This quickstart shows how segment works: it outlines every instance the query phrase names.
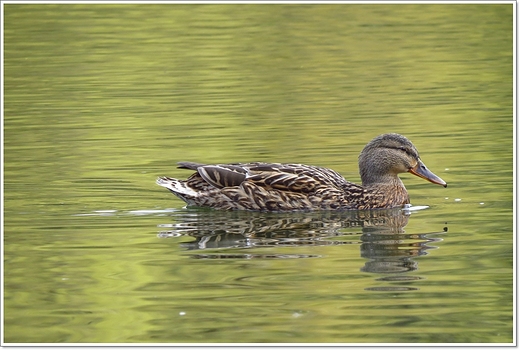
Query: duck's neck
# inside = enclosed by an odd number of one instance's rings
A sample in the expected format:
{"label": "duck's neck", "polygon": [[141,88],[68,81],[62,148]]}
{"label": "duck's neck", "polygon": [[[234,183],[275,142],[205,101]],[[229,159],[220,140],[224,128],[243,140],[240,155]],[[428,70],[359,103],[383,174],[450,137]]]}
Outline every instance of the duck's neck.
{"label": "duck's neck", "polygon": [[378,193],[384,196],[383,205],[385,207],[392,207],[407,204],[410,202],[408,193],[403,183],[400,178],[396,175],[391,175],[389,174],[384,176],[378,177],[377,181],[369,181],[366,179],[362,179],[362,184],[365,189],[370,193]]}
{"label": "duck's neck", "polygon": [[401,180],[397,175],[393,174],[379,174],[376,176],[368,176],[373,174],[365,174],[361,173],[362,187],[385,186],[400,186],[404,188],[404,185]]}

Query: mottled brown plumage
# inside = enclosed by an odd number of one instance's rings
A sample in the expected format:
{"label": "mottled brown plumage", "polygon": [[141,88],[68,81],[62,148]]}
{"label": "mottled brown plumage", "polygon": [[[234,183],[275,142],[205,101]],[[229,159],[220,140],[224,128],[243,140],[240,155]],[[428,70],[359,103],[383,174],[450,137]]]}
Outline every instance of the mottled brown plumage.
{"label": "mottled brown plumage", "polygon": [[398,176],[399,173],[409,172],[436,184],[447,186],[445,182],[427,169],[420,159],[417,149],[408,139],[398,134],[384,134],[375,138],[366,145],[359,157],[359,168],[362,181],[362,186],[347,181],[338,173],[333,170],[321,167],[299,164],[264,163],[260,162],[229,164],[207,165],[190,162],[179,162],[179,168],[195,170],[194,174],[184,181],[166,177],[158,177],[157,184],[166,188],[183,200],[190,206],[208,207],[227,210],[235,209],[242,210],[274,211],[323,210],[353,210],[400,207],[410,202],[406,189]]}

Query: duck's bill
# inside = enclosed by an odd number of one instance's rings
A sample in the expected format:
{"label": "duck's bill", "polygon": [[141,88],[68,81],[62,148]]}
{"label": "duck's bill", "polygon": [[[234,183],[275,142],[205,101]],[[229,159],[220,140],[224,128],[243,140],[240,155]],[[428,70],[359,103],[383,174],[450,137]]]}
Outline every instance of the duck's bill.
{"label": "duck's bill", "polygon": [[447,183],[428,169],[423,162],[419,160],[416,166],[410,169],[409,172],[432,183],[440,185],[444,187],[447,187]]}

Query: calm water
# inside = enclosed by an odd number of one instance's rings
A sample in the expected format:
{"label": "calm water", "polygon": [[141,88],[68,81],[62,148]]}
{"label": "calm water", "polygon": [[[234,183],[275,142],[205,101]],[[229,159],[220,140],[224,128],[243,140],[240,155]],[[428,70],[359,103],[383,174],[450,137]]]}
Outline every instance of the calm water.
{"label": "calm water", "polygon": [[[513,223],[512,4],[473,5],[6,5],[5,9],[4,162],[4,341],[8,343],[439,343],[513,343]],[[363,145],[378,134],[398,131],[416,144],[426,165],[450,185],[445,189],[407,174],[402,176],[416,210],[342,213],[286,214],[232,213],[182,208],[185,204],[154,183],[157,176],[188,177],[191,172],[175,168],[175,161],[222,162],[271,161],[308,163],[332,168],[358,183],[357,157]]]}

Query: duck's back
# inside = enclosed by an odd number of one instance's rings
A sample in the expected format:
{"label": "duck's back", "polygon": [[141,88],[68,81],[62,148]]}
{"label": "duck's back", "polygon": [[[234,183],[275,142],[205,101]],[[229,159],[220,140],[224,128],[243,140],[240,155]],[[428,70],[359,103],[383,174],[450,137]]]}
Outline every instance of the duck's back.
{"label": "duck's back", "polygon": [[299,164],[265,163],[261,162],[209,165],[187,162],[180,162],[179,167],[197,171],[185,181],[162,177],[158,180],[158,184],[167,188],[190,205],[211,207],[221,209],[229,209],[273,211],[357,209],[358,201],[362,201],[365,192],[361,186],[348,182],[338,173],[331,169],[315,166]]}

